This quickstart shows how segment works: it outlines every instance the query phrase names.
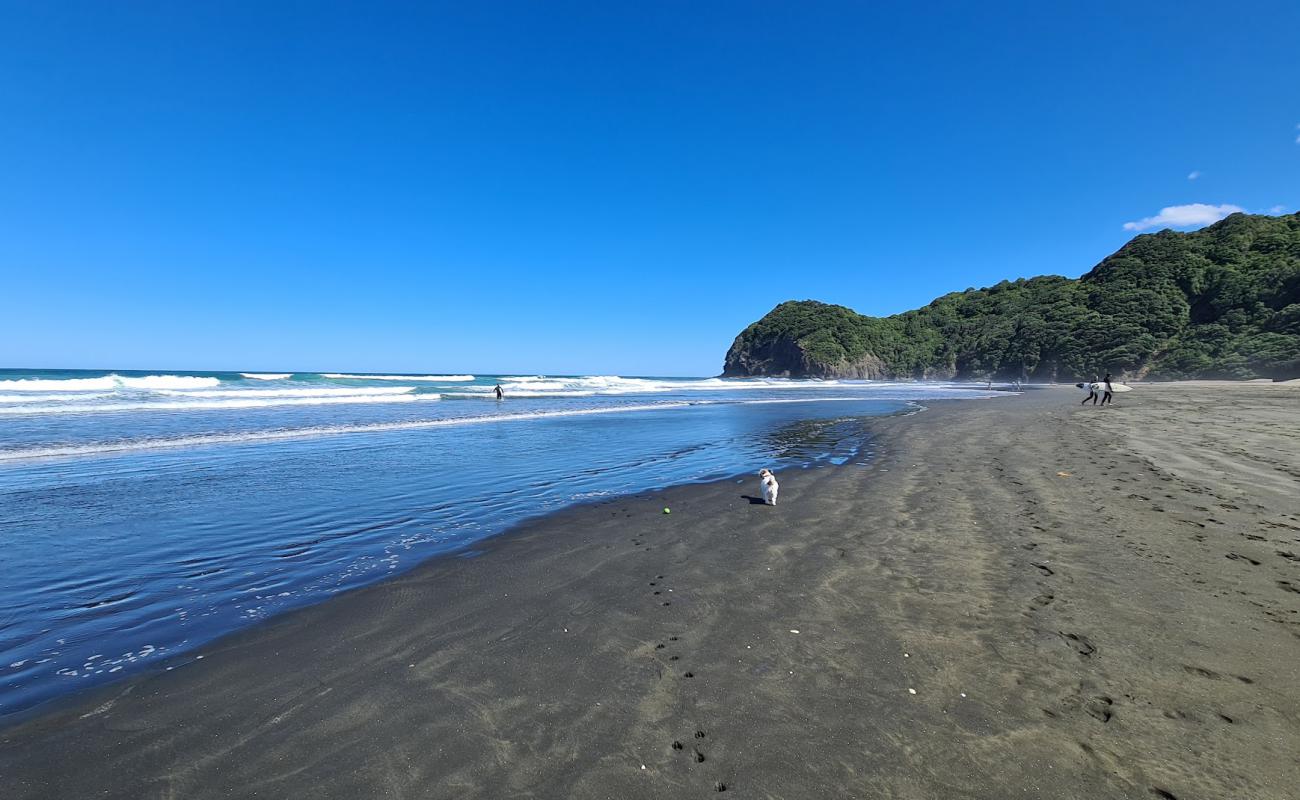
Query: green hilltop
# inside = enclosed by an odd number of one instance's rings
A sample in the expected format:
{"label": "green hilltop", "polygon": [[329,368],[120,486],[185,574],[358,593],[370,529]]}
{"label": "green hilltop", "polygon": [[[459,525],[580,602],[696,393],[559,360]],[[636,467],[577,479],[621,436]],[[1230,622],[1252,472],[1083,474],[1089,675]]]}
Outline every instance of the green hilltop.
{"label": "green hilltop", "polygon": [[1169,230],[1138,236],[1077,280],[1052,275],[1004,282],[991,287],[947,294],[919,309],[883,318],[863,316],[845,307],[812,301],[791,301],[780,304],[737,336],[726,356],[723,376],[779,375],[797,377],[920,378],[973,378],[1075,381],[1108,372],[1127,378],[1172,379],[1201,378],[1300,378],[1300,214],[1268,216],[1237,213],[1199,231],[1184,233]]}

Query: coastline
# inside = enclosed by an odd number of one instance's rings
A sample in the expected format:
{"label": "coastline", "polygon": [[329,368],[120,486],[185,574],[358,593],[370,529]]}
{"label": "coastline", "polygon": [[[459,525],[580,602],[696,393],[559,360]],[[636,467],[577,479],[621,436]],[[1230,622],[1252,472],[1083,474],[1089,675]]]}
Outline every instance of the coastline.
{"label": "coastline", "polygon": [[401,575],[202,647],[188,665],[115,685],[0,731],[0,784],[6,796],[202,796],[662,797],[730,791],[741,797],[1069,797],[1282,797],[1300,781],[1300,583],[1297,433],[1286,421],[1300,395],[1296,387],[1160,384],[1123,396],[1118,409],[1080,409],[1078,392],[1060,387],[981,403],[927,402],[927,413],[871,420],[878,455],[868,464],[783,473],[780,507],[753,505],[754,481],[688,485],[569,508],[478,544],[476,558],[440,557]]}

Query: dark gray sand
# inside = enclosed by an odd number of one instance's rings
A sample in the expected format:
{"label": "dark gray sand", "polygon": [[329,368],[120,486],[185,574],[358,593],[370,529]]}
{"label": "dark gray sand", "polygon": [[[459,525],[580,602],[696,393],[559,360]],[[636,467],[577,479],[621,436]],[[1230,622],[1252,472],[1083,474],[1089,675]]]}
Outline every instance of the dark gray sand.
{"label": "dark gray sand", "polygon": [[680,488],[569,510],[492,541],[481,558],[448,558],[221,642],[184,667],[117,686],[0,733],[0,797],[675,798],[717,796],[752,798],[1294,798],[1300,796],[1300,392],[1294,386],[1185,384],[1141,387],[1108,409],[1081,408],[1077,391],[1049,390],[987,402],[950,403],[876,425],[882,453],[873,465],[781,474],[781,507],[752,504],[757,479]]}

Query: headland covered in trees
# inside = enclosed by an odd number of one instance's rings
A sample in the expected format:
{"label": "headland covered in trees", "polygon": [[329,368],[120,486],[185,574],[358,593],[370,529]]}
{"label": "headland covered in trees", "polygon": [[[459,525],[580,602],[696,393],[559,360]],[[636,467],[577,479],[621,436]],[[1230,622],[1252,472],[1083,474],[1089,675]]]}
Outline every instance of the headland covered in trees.
{"label": "headland covered in trees", "polygon": [[1139,235],[1078,279],[1046,275],[943,295],[923,308],[883,318],[861,315],[846,307],[807,300],[784,302],[739,334],[726,355],[723,376],[778,376],[834,378],[980,378],[1041,381],[1089,379],[1104,372],[1135,379],[1287,379],[1300,377],[1300,214],[1272,216],[1237,213],[1201,230]]}

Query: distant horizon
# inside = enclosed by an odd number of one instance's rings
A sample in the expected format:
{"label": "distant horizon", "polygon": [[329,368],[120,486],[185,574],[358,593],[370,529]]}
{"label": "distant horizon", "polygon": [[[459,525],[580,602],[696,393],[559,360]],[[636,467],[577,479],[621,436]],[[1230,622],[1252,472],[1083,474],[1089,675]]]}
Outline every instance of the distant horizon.
{"label": "distant horizon", "polygon": [[263,369],[253,368],[226,369],[157,367],[134,367],[4,366],[0,366],[0,372],[99,372],[114,373],[131,372],[180,374],[193,373],[321,375],[327,374],[386,375],[398,375],[406,377],[432,376],[471,375],[478,377],[528,377],[533,376],[562,377],[589,377],[605,375],[629,378],[656,378],[663,379],[686,378],[720,378],[721,370],[711,375],[638,374],[614,372],[595,373],[589,372],[569,372],[526,370],[491,371],[483,370],[438,369],[418,370],[356,370],[336,368],[301,370],[270,368]]}
{"label": "distant horizon", "polygon": [[[293,375],[320,375],[327,372],[350,372],[359,375],[470,375],[509,376],[542,375],[560,377],[573,377],[607,375],[625,377],[657,377],[661,379],[704,379],[723,376],[723,371],[708,373],[663,373],[607,371],[578,372],[568,371],[538,371],[534,369],[507,369],[503,371],[485,371],[481,369],[411,369],[407,368],[381,369],[351,369],[335,367],[316,369],[254,368],[243,367],[226,369],[216,368],[128,367],[80,367],[51,366],[47,367],[0,367],[0,371],[132,372],[244,372],[289,373]],[[1062,277],[1068,280],[1079,280],[1060,273],[1044,273],[1014,278],[1004,278],[997,282],[1029,280],[1039,277]],[[827,298],[788,298],[779,302],[796,299],[809,300],[847,307],[858,313],[857,309]],[[934,300],[948,294],[975,289],[986,289],[990,286],[967,286],[962,289],[951,289],[935,294]],[[1174,228],[1163,228],[1133,235],[1125,243],[1140,237],[1165,232]],[[1300,212],[1279,212],[1269,216],[1298,216]],[[1217,220],[1183,232],[1203,229],[1222,220]],[[892,316],[912,310],[906,308],[883,316]],[[757,321],[772,308],[752,320]]]}
{"label": "distant horizon", "polygon": [[309,16],[279,3],[159,8],[25,4],[0,10],[0,170],[0,259],[8,301],[0,322],[0,362],[61,365],[255,362],[365,364],[367,372],[409,371],[409,363],[533,364],[556,374],[716,375],[733,336],[784,299],[814,298],[880,317],[920,307],[942,293],[1050,273],[1074,279],[1140,232],[1197,229],[1235,212],[1286,213],[1300,205],[1300,107],[1290,103],[1300,5],[1278,4],[1267,14],[1224,15],[1207,0],[1049,8],[1029,3],[991,9],[953,1],[921,8],[832,3],[805,8],[726,1],[712,4],[534,6],[316,7]]}

